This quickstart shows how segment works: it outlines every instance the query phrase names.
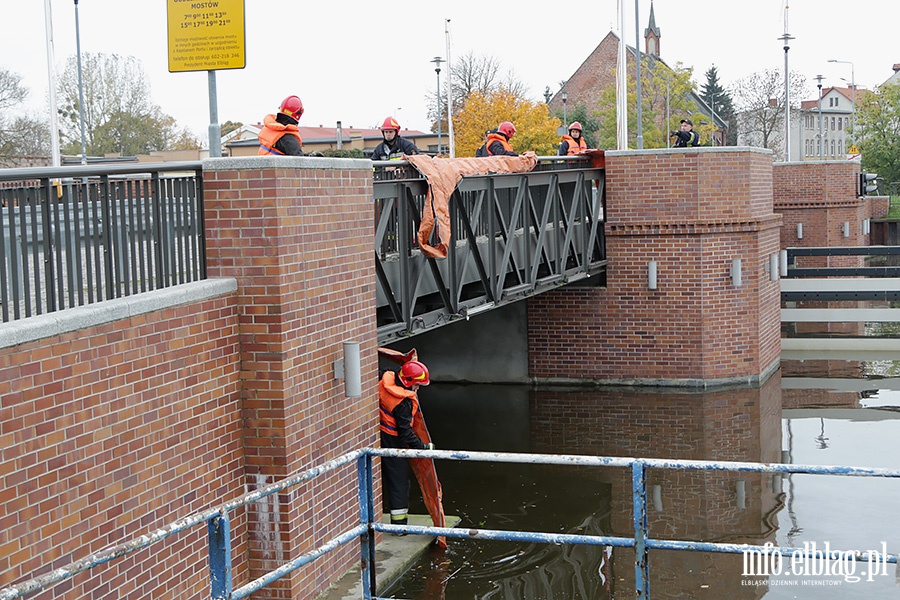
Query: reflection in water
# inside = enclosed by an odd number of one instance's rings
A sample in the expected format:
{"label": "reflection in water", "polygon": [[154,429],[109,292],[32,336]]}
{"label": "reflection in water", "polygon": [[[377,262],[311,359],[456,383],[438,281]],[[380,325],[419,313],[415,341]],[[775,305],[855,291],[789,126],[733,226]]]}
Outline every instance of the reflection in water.
{"label": "reflection in water", "polygon": [[[607,455],[900,468],[895,440],[900,436],[900,364],[892,360],[830,360],[814,357],[782,361],[782,371],[760,387],[702,392],[639,389],[553,390],[522,387],[431,385],[422,395],[423,407],[439,447],[489,451]],[[807,542],[835,549],[879,550],[883,541],[893,555],[900,551],[900,522],[895,517],[900,480],[824,476],[651,470],[648,474],[651,537],[801,547]],[[444,486],[446,511],[462,516],[462,527],[633,536],[630,474],[623,470],[440,461],[438,467]],[[601,548],[450,540],[448,552],[428,555],[386,595],[398,598],[435,599],[601,599],[634,597],[633,552],[617,548],[607,557]],[[760,585],[748,585],[740,555],[653,551],[650,564],[652,598],[862,599],[896,597],[894,574],[856,582],[814,576],[758,578]],[[840,585],[822,586],[827,579]],[[859,562],[857,574],[868,567]]]}
{"label": "reflection in water", "polygon": [[[563,390],[483,385],[432,385],[422,396],[422,405],[438,447],[471,450],[773,462],[781,459],[781,411],[780,378],[777,374],[761,387],[691,393],[681,390],[613,389]],[[462,516],[461,526],[633,537],[630,470],[442,461],[438,465],[447,513]],[[634,595],[633,553],[628,549],[607,550],[597,547],[458,540],[449,540],[450,549],[429,555],[386,594],[398,598],[488,599],[628,598]],[[769,474],[652,470],[647,474],[652,503],[649,519],[651,537],[760,544],[775,540],[776,514],[782,505],[781,481]],[[758,598],[766,588],[742,586],[741,555],[655,552],[651,552],[651,588],[654,598]]]}

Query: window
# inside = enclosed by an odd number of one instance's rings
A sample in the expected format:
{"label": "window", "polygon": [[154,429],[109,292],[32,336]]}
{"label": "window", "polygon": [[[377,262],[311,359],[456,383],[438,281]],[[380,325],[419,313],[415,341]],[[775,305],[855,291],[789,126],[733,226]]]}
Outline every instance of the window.
{"label": "window", "polygon": [[842,117],[838,117],[838,129],[839,131],[842,130],[843,123],[843,119]]}
{"label": "window", "polygon": [[831,154],[832,156],[835,155],[835,141],[833,138],[831,141]]}
{"label": "window", "polygon": [[838,154],[843,154],[843,140],[838,140]]}
{"label": "window", "polygon": [[831,117],[831,130],[834,131],[835,129],[836,123],[836,119],[835,117]]}

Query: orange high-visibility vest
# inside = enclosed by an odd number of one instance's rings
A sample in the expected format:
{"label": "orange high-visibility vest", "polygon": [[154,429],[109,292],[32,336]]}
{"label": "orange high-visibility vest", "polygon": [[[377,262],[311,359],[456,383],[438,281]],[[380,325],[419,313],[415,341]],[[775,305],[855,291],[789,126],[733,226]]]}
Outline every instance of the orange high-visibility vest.
{"label": "orange high-visibility vest", "polygon": [[277,122],[274,115],[267,115],[264,120],[264,127],[260,132],[258,137],[260,145],[258,155],[282,155],[284,154],[275,148],[276,143],[285,135],[291,135],[295,136],[302,147],[302,141],[297,125],[287,125]]}
{"label": "orange high-visibility vest", "polygon": [[510,151],[514,151],[512,147],[505,136],[499,133],[493,132],[487,135],[487,139],[485,143],[485,148],[489,157],[493,155],[490,150],[490,146],[496,141],[499,141],[503,146],[505,150]]}
{"label": "orange high-visibility vest", "polygon": [[413,391],[396,384],[395,372],[389,371],[384,374],[379,382],[380,428],[382,432],[397,437],[399,433],[396,421],[392,413],[398,404],[406,398],[410,398],[412,403],[412,419],[414,421],[419,410],[419,405],[417,394]]}
{"label": "orange high-visibility vest", "polygon": [[582,134],[577,141],[569,135],[563,135],[562,140],[568,142],[568,150],[567,155],[573,155],[588,149],[587,148],[587,145]]}

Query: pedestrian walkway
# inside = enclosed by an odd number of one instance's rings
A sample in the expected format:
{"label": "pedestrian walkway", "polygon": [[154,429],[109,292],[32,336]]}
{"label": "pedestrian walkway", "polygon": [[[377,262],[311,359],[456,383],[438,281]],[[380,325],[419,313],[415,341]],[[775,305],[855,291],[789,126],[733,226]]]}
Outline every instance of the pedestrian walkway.
{"label": "pedestrian walkway", "polygon": [[[392,584],[403,575],[434,540],[435,536],[419,535],[396,536],[389,534],[383,534],[381,542],[376,545],[375,560],[378,592],[382,591]],[[316,600],[360,600],[362,596],[361,578],[359,563],[349,570],[330,588],[318,596]],[[429,515],[411,515],[409,517],[409,526],[432,527],[433,523]],[[461,521],[459,516],[445,515],[446,527],[456,527]],[[385,524],[389,523],[389,515],[383,515],[381,521]]]}

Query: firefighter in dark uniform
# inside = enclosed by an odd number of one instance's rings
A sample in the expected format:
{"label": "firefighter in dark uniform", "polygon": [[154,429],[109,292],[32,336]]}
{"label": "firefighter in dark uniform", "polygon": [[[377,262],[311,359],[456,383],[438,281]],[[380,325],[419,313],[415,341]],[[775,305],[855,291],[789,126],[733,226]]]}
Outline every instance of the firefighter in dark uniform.
{"label": "firefighter in dark uniform", "polygon": [[673,147],[694,147],[699,145],[699,134],[693,130],[693,124],[691,120],[687,119],[683,119],[681,122],[681,129],[678,131],[672,131],[671,135],[677,138]]}
{"label": "firefighter in dark uniform", "polygon": [[485,144],[476,151],[476,157],[486,157],[498,155],[519,156],[513,149],[509,141],[513,137],[516,132],[515,126],[510,121],[504,121],[496,129],[487,132]]}
{"label": "firefighter in dark uniform", "polygon": [[392,117],[387,117],[384,121],[381,127],[383,141],[377,145],[373,152],[371,159],[374,161],[393,160],[398,160],[402,159],[403,155],[414,155],[420,152],[414,143],[400,136],[400,124]]}
{"label": "firefighter in dark uniform", "polygon": [[[405,363],[398,372],[386,371],[379,382],[380,427],[382,447],[400,449],[434,449],[434,444],[423,442],[412,429],[412,423],[420,409],[417,394],[418,386],[430,384],[428,368],[420,362],[413,360]],[[394,457],[382,457],[382,465],[384,480],[385,494],[390,512],[390,523],[397,525],[407,525],[410,484],[409,466],[406,459]]]}

